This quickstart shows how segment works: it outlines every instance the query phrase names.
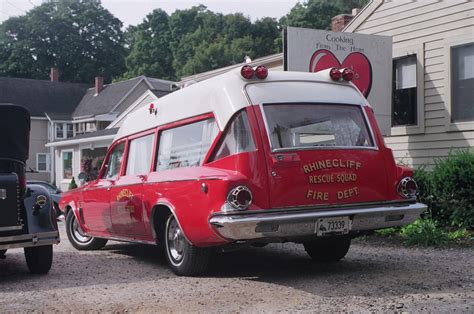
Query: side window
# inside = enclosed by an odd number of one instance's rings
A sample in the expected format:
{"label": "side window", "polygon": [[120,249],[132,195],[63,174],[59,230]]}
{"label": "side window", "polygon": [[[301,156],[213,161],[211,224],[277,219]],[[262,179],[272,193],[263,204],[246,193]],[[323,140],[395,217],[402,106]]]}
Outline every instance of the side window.
{"label": "side window", "polygon": [[413,125],[417,125],[417,75],[416,77],[417,69],[417,59],[415,54],[407,57],[400,58],[393,61],[393,84],[392,107],[392,126]]}
{"label": "side window", "polygon": [[107,165],[106,173],[105,174],[104,179],[115,179],[119,175],[120,169],[121,166],[124,153],[125,146],[125,142],[122,142],[114,147],[113,151],[110,155]]}
{"label": "side window", "polygon": [[470,44],[452,48],[451,59],[452,57],[451,64],[452,69],[451,74],[452,115],[452,122],[466,121],[470,121],[474,120],[474,99],[473,95],[474,85],[474,43]]}
{"label": "side window", "polygon": [[214,119],[206,120],[162,131],[160,135],[156,170],[162,170],[183,167],[191,167],[201,165],[203,160],[216,136],[218,129]]}
{"label": "side window", "polygon": [[251,132],[246,111],[241,111],[238,115],[231,123],[224,135],[223,141],[218,145],[217,150],[212,159],[213,160],[217,160],[225,157],[231,155],[239,153],[252,151],[256,150],[256,148]]}
{"label": "side window", "polygon": [[146,136],[134,139],[130,141],[126,172],[127,175],[142,174],[147,174],[150,170],[154,139],[154,133]]}

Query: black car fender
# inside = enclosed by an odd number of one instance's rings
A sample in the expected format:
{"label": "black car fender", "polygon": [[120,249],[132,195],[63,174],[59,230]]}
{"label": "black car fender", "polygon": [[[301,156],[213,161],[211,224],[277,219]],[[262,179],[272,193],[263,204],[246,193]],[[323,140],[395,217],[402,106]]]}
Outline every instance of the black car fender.
{"label": "black car fender", "polygon": [[42,186],[33,184],[27,186],[24,199],[28,229],[28,233],[35,233],[57,231],[58,229],[56,217],[56,212],[53,206],[52,200],[48,190]]}

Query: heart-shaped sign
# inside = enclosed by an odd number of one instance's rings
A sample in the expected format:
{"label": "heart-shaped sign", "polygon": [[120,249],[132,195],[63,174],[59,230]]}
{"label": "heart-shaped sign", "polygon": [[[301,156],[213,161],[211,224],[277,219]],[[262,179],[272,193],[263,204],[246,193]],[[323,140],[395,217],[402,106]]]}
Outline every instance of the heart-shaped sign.
{"label": "heart-shaped sign", "polygon": [[337,68],[350,68],[354,73],[354,77],[352,81],[365,97],[368,97],[371,89],[372,81],[372,68],[369,59],[363,54],[359,52],[353,52],[348,55],[341,64],[334,54],[331,51],[324,49],[316,50],[310,59],[309,72],[316,72],[330,68],[336,67]]}

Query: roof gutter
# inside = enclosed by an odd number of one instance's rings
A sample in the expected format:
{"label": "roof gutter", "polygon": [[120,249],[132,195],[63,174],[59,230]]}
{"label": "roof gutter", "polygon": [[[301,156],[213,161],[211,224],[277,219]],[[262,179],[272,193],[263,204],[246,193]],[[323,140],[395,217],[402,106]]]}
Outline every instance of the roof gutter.
{"label": "roof gutter", "polygon": [[57,147],[68,146],[85,143],[101,141],[112,140],[115,138],[116,134],[112,134],[110,135],[106,135],[94,137],[91,137],[79,139],[66,140],[57,142],[48,143],[44,146],[49,147]]}

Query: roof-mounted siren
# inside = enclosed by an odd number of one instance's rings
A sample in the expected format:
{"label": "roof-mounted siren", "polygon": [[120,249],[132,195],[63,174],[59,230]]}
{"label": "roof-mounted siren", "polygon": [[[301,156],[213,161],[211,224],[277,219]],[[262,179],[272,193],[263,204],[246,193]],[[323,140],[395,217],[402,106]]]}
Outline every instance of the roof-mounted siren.
{"label": "roof-mounted siren", "polygon": [[329,74],[332,80],[337,81],[341,81],[341,79],[348,82],[351,81],[354,77],[354,73],[351,69],[347,68],[340,69],[338,68],[331,68],[329,72]]}
{"label": "roof-mounted siren", "polygon": [[248,80],[254,78],[254,76],[262,80],[267,78],[268,74],[268,69],[264,66],[261,65],[256,67],[255,69],[253,68],[249,65],[245,65],[241,68],[240,72],[242,77]]}

